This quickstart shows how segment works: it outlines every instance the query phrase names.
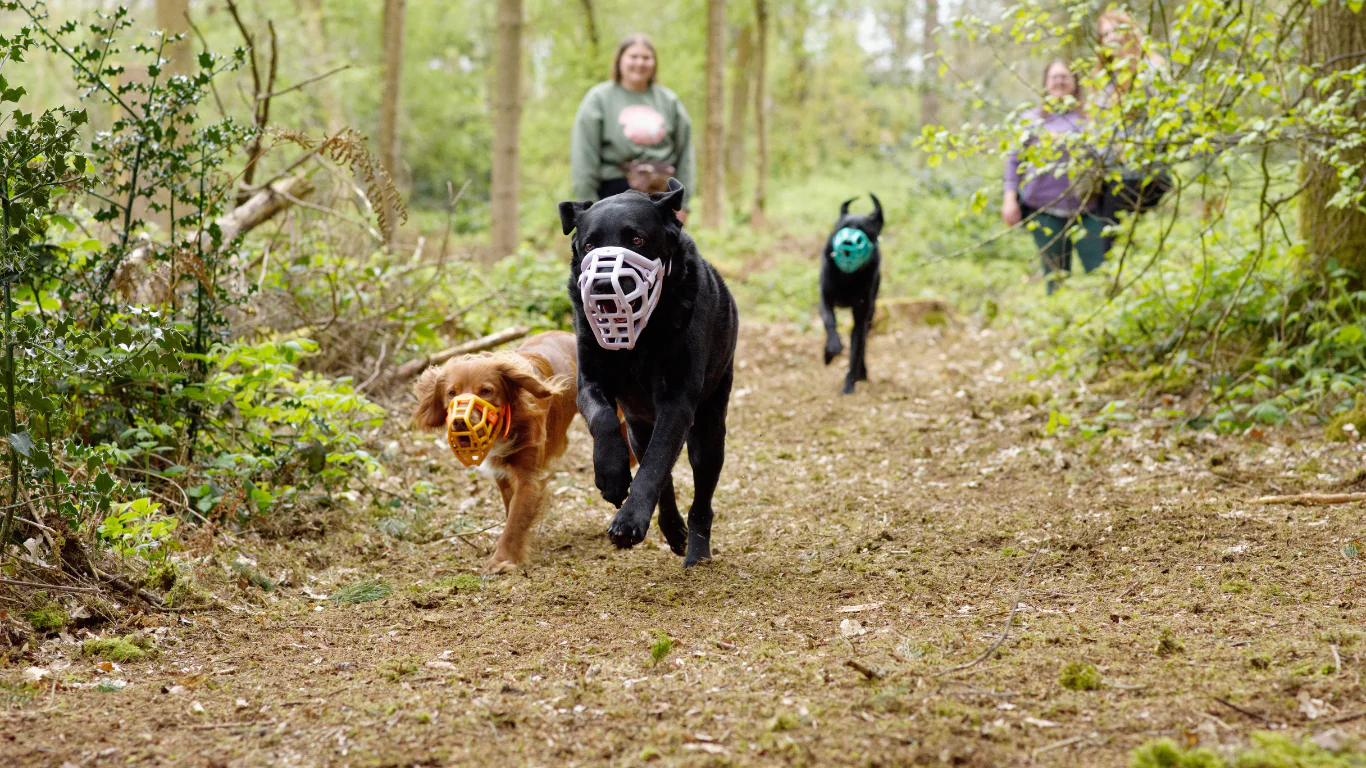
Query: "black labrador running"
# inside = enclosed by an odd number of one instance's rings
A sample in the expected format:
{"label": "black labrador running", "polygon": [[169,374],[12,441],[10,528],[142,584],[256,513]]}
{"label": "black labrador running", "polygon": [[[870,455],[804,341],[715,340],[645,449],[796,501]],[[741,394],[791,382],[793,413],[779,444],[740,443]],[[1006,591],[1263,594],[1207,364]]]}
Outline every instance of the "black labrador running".
{"label": "black labrador running", "polygon": [[869,193],[875,208],[871,215],[849,214],[848,207],[856,198],[844,201],[840,208],[840,216],[824,248],[820,277],[820,314],[827,333],[824,361],[827,365],[844,349],[837,330],[834,309],[838,307],[851,307],[854,321],[850,341],[850,366],[842,391],[845,395],[853,393],[857,382],[868,380],[865,362],[866,340],[873,317],[880,280],[880,254],[878,238],[883,225],[883,214],[878,197]]}
{"label": "black labrador running", "polygon": [[[712,501],[724,460],[727,406],[732,383],[738,324],[737,307],[717,270],[702,258],[675,216],[682,203],[684,187],[671,178],[668,192],[648,195],[633,190],[596,202],[563,202],[558,206],[565,235],[577,230],[571,241],[573,257],[569,289],[573,304],[579,361],[578,404],[593,437],[595,482],[604,499],[620,508],[607,532],[618,548],[629,548],[645,539],[655,507],[659,506],[659,527],[672,550],[690,567],[711,557]],[[677,508],[671,472],[686,440],[696,491],[686,526]],[[624,412],[631,448],[640,463],[633,481],[616,408]]]}

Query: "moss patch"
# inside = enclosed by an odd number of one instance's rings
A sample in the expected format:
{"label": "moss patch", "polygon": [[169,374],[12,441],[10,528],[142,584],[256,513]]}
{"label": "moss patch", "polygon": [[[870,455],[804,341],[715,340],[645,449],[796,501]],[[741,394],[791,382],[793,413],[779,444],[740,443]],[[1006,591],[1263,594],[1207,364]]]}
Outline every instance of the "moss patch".
{"label": "moss patch", "polygon": [[140,661],[156,654],[148,637],[130,634],[123,637],[103,638],[89,640],[82,642],[82,655],[93,656],[116,662],[127,662]]}
{"label": "moss patch", "polygon": [[[1325,436],[1328,440],[1338,442],[1346,442],[1353,438],[1348,433],[1354,430],[1356,439],[1366,435],[1366,397],[1357,397],[1353,408],[1348,411],[1339,414],[1330,421],[1325,431]],[[1349,424],[1353,426],[1351,430],[1345,429]]]}
{"label": "moss patch", "polygon": [[1093,665],[1075,661],[1066,665],[1061,672],[1060,681],[1064,688],[1072,690],[1098,690],[1101,686],[1101,675]]}
{"label": "moss patch", "polygon": [[58,631],[66,626],[68,619],[66,611],[56,601],[46,601],[31,610],[23,613],[23,617],[37,633],[48,633]]}

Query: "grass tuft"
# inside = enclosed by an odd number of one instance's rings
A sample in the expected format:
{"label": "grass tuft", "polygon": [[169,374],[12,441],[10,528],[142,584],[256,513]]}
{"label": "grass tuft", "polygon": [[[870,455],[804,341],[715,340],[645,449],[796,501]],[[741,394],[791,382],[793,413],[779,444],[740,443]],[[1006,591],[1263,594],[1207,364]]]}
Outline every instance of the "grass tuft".
{"label": "grass tuft", "polygon": [[332,602],[340,604],[354,604],[383,599],[393,592],[393,587],[388,583],[377,580],[367,580],[338,589],[330,598]]}
{"label": "grass tuft", "polygon": [[674,647],[673,641],[662,631],[657,631],[655,640],[651,647],[651,654],[654,664],[658,664],[671,653]]}

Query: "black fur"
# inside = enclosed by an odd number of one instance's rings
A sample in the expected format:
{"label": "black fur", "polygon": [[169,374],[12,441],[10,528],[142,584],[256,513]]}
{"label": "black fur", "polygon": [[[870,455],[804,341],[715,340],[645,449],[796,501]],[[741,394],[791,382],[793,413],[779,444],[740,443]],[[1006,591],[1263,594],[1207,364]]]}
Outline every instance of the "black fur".
{"label": "black fur", "polygon": [[[738,324],[737,307],[717,270],[702,258],[674,214],[682,206],[683,186],[671,178],[669,192],[650,195],[630,191],[596,202],[563,202],[558,206],[565,235],[577,230],[571,241],[573,259],[569,283],[579,353],[578,404],[594,439],[594,481],[606,500],[620,508],[607,532],[615,546],[627,549],[644,540],[656,505],[660,510],[659,526],[674,553],[685,556],[685,568],[711,558],[712,501],[724,460],[726,414],[732,383]],[[631,351],[602,349],[587,324],[577,282],[584,253],[589,246],[622,246],[664,263],[668,268],[658,305]],[[671,473],[686,441],[695,483],[694,500],[685,526],[677,507]],[[622,437],[616,410],[619,405],[625,416],[632,450],[640,463],[634,480],[630,474],[628,448]]]}
{"label": "black fur", "polygon": [[[883,226],[883,214],[879,199],[870,193],[875,209],[871,215],[849,214],[848,207],[856,198],[844,201],[840,208],[840,214],[824,247],[820,277],[820,314],[827,333],[824,360],[827,365],[844,349],[836,327],[834,308],[847,307],[852,309],[854,323],[850,343],[850,366],[842,392],[846,394],[854,393],[856,382],[868,380],[865,362],[866,340],[873,317],[880,280],[880,250],[877,240]],[[833,235],[844,227],[852,227],[862,230],[873,243],[872,254],[868,262],[853,273],[844,273],[836,266],[832,256]]]}

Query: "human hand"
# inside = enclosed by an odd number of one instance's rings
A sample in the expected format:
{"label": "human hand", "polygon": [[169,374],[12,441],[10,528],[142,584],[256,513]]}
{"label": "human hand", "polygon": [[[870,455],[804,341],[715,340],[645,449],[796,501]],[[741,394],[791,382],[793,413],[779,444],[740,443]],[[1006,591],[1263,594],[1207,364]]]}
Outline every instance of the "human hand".
{"label": "human hand", "polygon": [[1015,227],[1022,219],[1022,212],[1017,197],[1013,195],[1007,195],[1003,201],[1002,212],[1002,219],[1008,226]]}

